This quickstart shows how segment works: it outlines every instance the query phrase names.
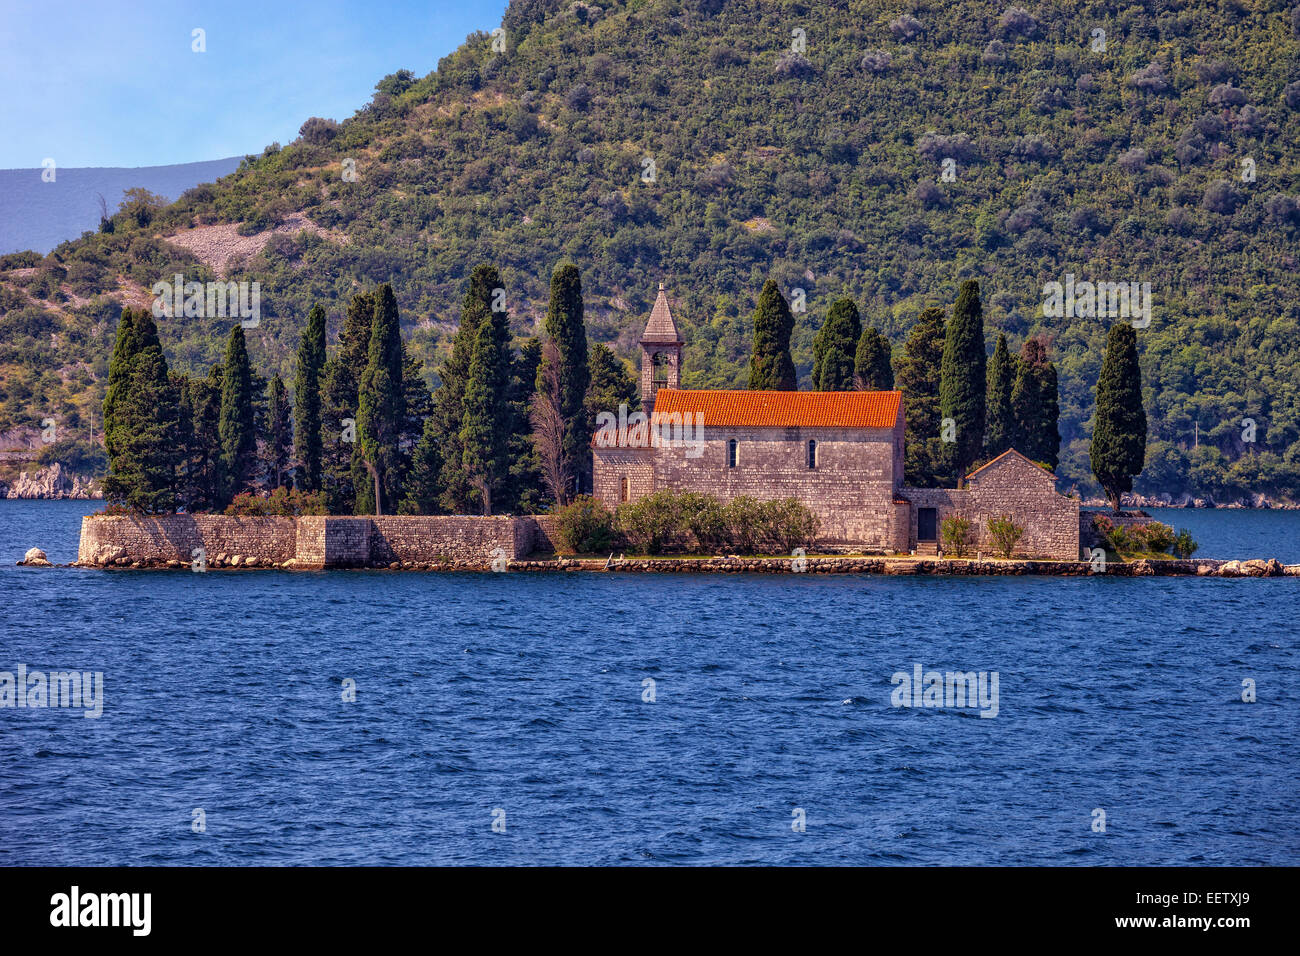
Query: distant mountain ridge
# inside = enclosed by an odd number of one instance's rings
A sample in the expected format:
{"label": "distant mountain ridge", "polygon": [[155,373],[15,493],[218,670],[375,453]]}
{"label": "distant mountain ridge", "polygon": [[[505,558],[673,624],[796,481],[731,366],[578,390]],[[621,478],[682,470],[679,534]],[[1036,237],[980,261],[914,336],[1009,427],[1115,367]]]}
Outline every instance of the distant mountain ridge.
{"label": "distant mountain ridge", "polygon": [[125,191],[132,188],[142,188],[174,201],[186,190],[202,183],[212,182],[238,169],[242,156],[163,166],[55,168],[53,183],[42,180],[43,169],[0,169],[0,254],[29,250],[47,253],[60,243],[77,238],[84,232],[98,228],[100,213],[98,195],[103,195],[110,215],[116,211]]}

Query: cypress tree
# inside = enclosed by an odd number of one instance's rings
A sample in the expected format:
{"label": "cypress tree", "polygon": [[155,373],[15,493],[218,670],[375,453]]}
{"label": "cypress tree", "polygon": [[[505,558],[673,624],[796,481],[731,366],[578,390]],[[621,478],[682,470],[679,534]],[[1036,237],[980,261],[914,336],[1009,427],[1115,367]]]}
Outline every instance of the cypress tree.
{"label": "cypress tree", "polygon": [[[552,277],[550,302],[545,322],[546,333],[556,345],[559,363],[560,399],[560,412],[564,422],[563,455],[578,488],[583,487],[590,470],[590,447],[591,433],[586,416],[585,403],[590,381],[590,374],[580,274],[575,264],[563,264],[556,269]],[[567,503],[573,495],[569,492],[562,503]],[[544,373],[539,365],[539,382]]]}
{"label": "cypress tree", "polygon": [[[382,514],[385,506],[393,513],[401,499],[401,466],[399,443],[405,415],[403,385],[403,353],[397,304],[391,286],[385,283],[375,291],[375,305],[366,366],[361,378],[358,401],[357,432],[359,454],[372,480],[375,497],[373,502],[375,514]],[[358,507],[364,505],[358,493]]]}
{"label": "cypress tree", "polygon": [[230,503],[234,496],[248,489],[255,467],[256,435],[252,377],[242,325],[236,323],[231,331],[223,366],[223,377],[218,429],[221,449],[221,494],[217,504],[223,506]]}
{"label": "cypress tree", "polygon": [[985,453],[988,458],[994,458],[1011,448],[1015,440],[1015,421],[1012,411],[1012,395],[1013,383],[1017,378],[1016,359],[1010,354],[1005,333],[999,333],[994,353],[988,367],[988,376],[986,406],[987,414],[985,444]]}
{"label": "cypress tree", "polygon": [[500,376],[501,361],[500,346],[490,321],[480,324],[470,365],[470,373],[466,385],[460,441],[465,475],[480,496],[481,515],[492,514],[493,495],[500,483],[506,466],[505,457],[507,434],[500,426],[505,416],[505,385]]}
{"label": "cypress tree", "polygon": [[176,507],[187,512],[192,512],[195,493],[192,471],[197,452],[194,430],[196,393],[194,380],[184,375],[171,373],[172,390],[177,397],[177,424],[175,436],[177,452],[176,487]]}
{"label": "cypress tree", "polygon": [[117,329],[114,348],[110,361],[103,410],[104,439],[110,473],[114,470],[114,459],[121,454],[122,436],[122,423],[119,411],[126,399],[137,346],[135,330],[135,312],[130,307],[122,310]]}
{"label": "cypress tree", "polygon": [[753,318],[754,336],[749,382],[749,388],[753,390],[797,390],[796,374],[790,351],[790,341],[794,326],[794,320],[788,304],[774,280],[768,279],[762,288]]}
{"label": "cypress tree", "polygon": [[537,375],[541,360],[541,344],[538,339],[530,337],[523,342],[518,355],[511,364],[509,399],[511,422],[511,433],[508,445],[509,473],[505,486],[502,510],[517,514],[537,513],[543,510],[546,500],[543,490],[543,480],[532,437],[529,409],[535,391]]}
{"label": "cypress tree", "polygon": [[879,330],[869,326],[863,329],[857,344],[854,367],[857,388],[870,391],[887,391],[894,389],[894,374],[891,362],[892,349],[889,341]]}
{"label": "cypress tree", "polygon": [[828,312],[826,320],[814,339],[813,388],[819,391],[846,391],[854,388],[855,360],[857,347],[861,334],[861,319],[856,305],[851,299],[841,298],[834,303]]}
{"label": "cypress tree", "polygon": [[1059,407],[1057,391],[1057,374],[1054,366],[1047,358],[1047,346],[1045,341],[1036,336],[1025,341],[1017,364],[1017,371],[1011,399],[1013,418],[1013,441],[1016,448],[1028,457],[1055,470],[1058,459],[1060,437],[1058,429]]}
{"label": "cypress tree", "polygon": [[1090,452],[1092,470],[1115,510],[1119,511],[1121,495],[1132,490],[1133,477],[1141,472],[1145,460],[1147,426],[1141,391],[1141,375],[1136,346],[1136,333],[1129,323],[1120,322],[1111,326],[1108,334],[1105,354],[1097,386]]}
{"label": "cypress tree", "polygon": [[955,425],[955,441],[945,443],[959,485],[984,448],[986,381],[986,357],[978,282],[966,279],[962,284],[945,336],[940,376],[940,419],[952,419]]}
{"label": "cypress tree", "polygon": [[[358,460],[355,437],[359,383],[366,364],[374,309],[374,297],[372,291],[355,294],[348,306],[339,338],[339,346],[335,356],[326,362],[322,402],[322,482],[331,514],[355,513],[357,489],[353,471],[359,470],[364,474],[365,470]],[[352,419],[351,427],[345,422]]]}
{"label": "cypress tree", "polygon": [[399,451],[402,475],[409,475],[413,461],[414,452],[423,435],[425,423],[432,411],[432,400],[430,391],[424,379],[423,364],[419,359],[409,355],[403,342],[403,404],[404,412],[399,441]]}
{"label": "cypress tree", "polygon": [[320,490],[322,482],[322,379],[326,357],[326,319],[324,310],[318,303],[309,312],[307,324],[299,343],[294,386],[294,456],[299,466],[298,487],[305,491],[312,492]]}
{"label": "cypress tree", "polygon": [[591,380],[585,404],[589,427],[594,433],[596,417],[602,412],[610,412],[617,415],[620,405],[626,405],[629,414],[639,409],[640,403],[637,395],[638,383],[626,364],[607,346],[601,343],[595,343],[590,352]]}
{"label": "cypress tree", "polygon": [[440,442],[435,420],[431,417],[425,419],[422,433],[412,452],[410,469],[404,487],[404,498],[398,511],[403,514],[427,515],[438,514],[441,510],[441,477],[442,465],[440,453]]}
{"label": "cypress tree", "polygon": [[433,398],[432,414],[439,438],[442,475],[440,480],[443,508],[452,513],[464,513],[472,511],[476,502],[474,490],[464,471],[460,440],[464,414],[464,396],[474,347],[480,325],[491,318],[494,290],[502,287],[498,270],[490,264],[481,263],[471,271],[469,287],[462,302],[458,331],[453,338],[451,352],[439,372],[440,384]]}
{"label": "cypress tree", "polygon": [[928,308],[922,311],[905,344],[903,354],[898,363],[896,386],[903,392],[905,407],[905,482],[918,488],[932,486],[944,473],[944,457],[940,434],[940,369],[944,348],[944,309]]}
{"label": "cypress tree", "polygon": [[189,378],[185,386],[190,395],[189,405],[192,416],[190,432],[193,439],[189,455],[186,510],[191,512],[206,511],[216,507],[221,495],[221,446],[219,428],[222,386],[224,371],[220,364],[214,364],[205,378]]}
{"label": "cypress tree", "polygon": [[176,390],[170,377],[153,318],[148,310],[138,310],[130,317],[128,330],[118,332],[123,345],[117,372],[116,388],[111,409],[106,409],[106,421],[112,421],[113,449],[105,482],[105,498],[141,513],[154,514],[173,510],[176,503],[176,478],[178,465],[183,452],[177,441],[178,404]]}
{"label": "cypress tree", "polygon": [[266,396],[266,413],[263,449],[268,489],[272,490],[286,485],[287,472],[289,467],[293,435],[291,420],[291,412],[286,389],[279,375],[275,375],[267,387]]}

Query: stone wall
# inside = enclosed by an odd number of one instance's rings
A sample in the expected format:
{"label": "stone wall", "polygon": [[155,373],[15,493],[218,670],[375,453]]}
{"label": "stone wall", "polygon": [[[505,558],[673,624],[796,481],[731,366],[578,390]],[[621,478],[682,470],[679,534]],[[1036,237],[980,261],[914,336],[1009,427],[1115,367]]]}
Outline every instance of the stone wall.
{"label": "stone wall", "polygon": [[903,488],[901,495],[912,502],[909,549],[916,547],[918,539],[918,513],[921,508],[935,508],[937,538],[940,524],[950,514],[959,513],[970,519],[977,537],[972,549],[990,554],[995,548],[987,529],[988,520],[1006,514],[1026,529],[1014,553],[1021,557],[1075,560],[1080,557],[1080,531],[1079,502],[1056,493],[1053,476],[1023,459],[1009,458],[970,479],[964,489]]}
{"label": "stone wall", "polygon": [[[632,501],[654,490],[705,492],[726,501],[745,494],[763,501],[793,497],[807,505],[821,520],[820,540],[827,545],[847,545],[890,551],[901,536],[897,524],[900,514],[894,502],[895,479],[901,459],[900,429],[760,428],[703,428],[702,454],[692,458],[700,448],[658,447],[651,449],[596,449],[595,494],[611,509],[620,503],[623,476],[629,477]],[[727,466],[727,444],[732,438],[738,441],[737,466]],[[818,441],[816,467],[808,468],[807,441]],[[647,491],[645,463],[651,463],[652,488]]]}
{"label": "stone wall", "polygon": [[[652,456],[660,449],[622,448],[597,448],[593,449],[593,495],[611,509],[615,508],[624,500],[637,500],[656,491]],[[623,493],[623,478],[627,479],[627,498]]]}
{"label": "stone wall", "polygon": [[80,562],[92,564],[123,560],[145,563],[193,562],[195,549],[203,548],[210,563],[220,555],[258,558],[258,563],[279,564],[294,558],[296,551],[296,519],[285,517],[238,517],[214,515],[164,515],[155,517],[89,516],[83,519],[78,556]]}
{"label": "stone wall", "polygon": [[490,563],[499,556],[515,561],[537,550],[550,550],[555,521],[551,516],[345,517],[250,517],[170,515],[154,517],[90,516],[83,519],[78,561],[89,565],[192,563],[195,549],[204,548],[209,566],[290,566],[305,569],[401,565],[411,563]]}
{"label": "stone wall", "polygon": [[533,536],[531,552],[544,552],[555,553],[560,543],[558,531],[559,523],[557,515],[532,515],[530,519],[533,525]]}
{"label": "stone wall", "polygon": [[1015,550],[1016,555],[1074,560],[1080,558],[1079,501],[1058,494],[1055,490],[1055,477],[1014,452],[977,473],[968,482],[974,515],[980,527],[980,547],[989,552],[994,546],[987,530],[987,520],[1007,513],[1026,530]]}

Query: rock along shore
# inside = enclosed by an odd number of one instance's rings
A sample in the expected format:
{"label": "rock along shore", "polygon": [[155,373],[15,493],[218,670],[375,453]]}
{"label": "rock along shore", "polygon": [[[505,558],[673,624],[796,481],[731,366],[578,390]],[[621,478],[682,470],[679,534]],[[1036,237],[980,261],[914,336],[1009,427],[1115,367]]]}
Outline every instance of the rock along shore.
{"label": "rock along shore", "polygon": [[[1300,577],[1300,565],[1284,565],[1274,559],[1230,560],[1204,559],[1139,560],[1130,562],[1107,562],[1103,570],[1096,570],[1090,562],[1017,559],[931,559],[907,557],[830,556],[801,559],[730,557],[706,558],[620,558],[606,559],[551,557],[503,561],[450,559],[430,562],[404,561],[371,564],[354,570],[425,571],[459,571],[677,573],[707,574],[742,573],[879,574],[901,576],[936,575],[988,576],[1099,576]],[[104,569],[192,570],[192,564],[175,559],[138,560],[110,553],[93,560],[63,566]],[[207,559],[208,570],[321,570],[317,568],[299,567],[294,559],[278,563],[237,555],[220,554]],[[50,566],[24,561],[19,565]]]}

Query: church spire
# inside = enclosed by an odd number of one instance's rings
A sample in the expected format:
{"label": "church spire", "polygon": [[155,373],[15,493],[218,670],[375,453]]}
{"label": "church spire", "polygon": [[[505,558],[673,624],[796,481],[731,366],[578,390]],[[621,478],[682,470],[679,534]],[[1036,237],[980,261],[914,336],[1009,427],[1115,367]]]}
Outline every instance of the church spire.
{"label": "church spire", "polygon": [[664,283],[660,281],[657,297],[641,339],[641,343],[682,345],[683,344],[671,313],[667,297]]}
{"label": "church spire", "polygon": [[640,341],[641,351],[641,394],[643,411],[649,416],[653,411],[656,392],[661,388],[675,389],[679,387],[681,362],[682,340],[671,313],[664,283],[660,281],[657,297]]}

